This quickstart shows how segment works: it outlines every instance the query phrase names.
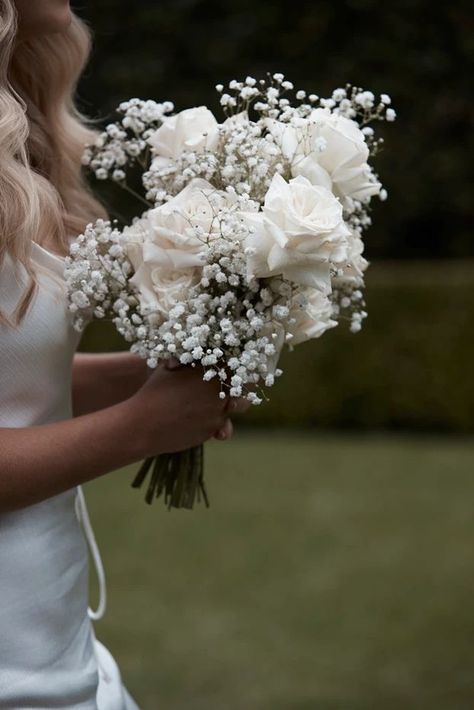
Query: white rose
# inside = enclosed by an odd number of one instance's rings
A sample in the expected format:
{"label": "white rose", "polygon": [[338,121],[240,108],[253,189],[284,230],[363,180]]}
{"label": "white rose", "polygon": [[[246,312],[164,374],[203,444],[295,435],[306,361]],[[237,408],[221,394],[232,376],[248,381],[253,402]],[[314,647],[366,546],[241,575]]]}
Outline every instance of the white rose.
{"label": "white rose", "polygon": [[282,122],[275,119],[264,118],[262,122],[272,136],[279,147],[285,159],[292,163],[302,156],[311,152],[310,127],[308,119],[298,117],[294,117],[290,123]]}
{"label": "white rose", "polygon": [[226,130],[231,129],[236,129],[240,127],[244,128],[249,125],[249,118],[248,111],[244,110],[244,111],[238,113],[230,116],[221,124],[220,124],[222,128]]}
{"label": "white rose", "polygon": [[141,307],[155,312],[151,319],[156,325],[163,321],[169,311],[177,302],[186,298],[190,288],[196,284],[200,278],[201,270],[191,258],[192,263],[187,265],[188,258],[178,267],[179,256],[165,244],[161,245],[151,240],[157,235],[153,234],[146,216],[125,230],[121,240],[125,251],[134,269],[134,275],[128,280],[137,290]]}
{"label": "white rose", "polygon": [[149,210],[131,226],[124,229],[123,233],[127,244],[127,252],[133,265],[134,243],[144,241],[152,245],[156,260],[161,253],[160,265],[172,268],[194,267],[203,264],[200,255],[205,249],[204,241],[196,233],[197,228],[203,236],[208,236],[213,233],[217,234],[218,225],[210,199],[214,202],[219,197],[212,185],[205,180],[198,178],[191,181],[176,197],[160,206]]}
{"label": "white rose", "polygon": [[189,299],[189,290],[199,282],[200,274],[199,269],[172,269],[156,266],[149,246],[146,242],[143,246],[142,260],[130,281],[137,288],[141,307],[151,309],[150,320],[158,325],[167,318],[170,310],[179,302]]}
{"label": "white rose", "polygon": [[173,116],[166,118],[161,126],[147,139],[156,155],[169,160],[177,160],[184,151],[202,152],[207,151],[213,151],[217,148],[219,140],[219,131],[218,124],[213,114],[204,106],[185,110]]}
{"label": "white rose", "polygon": [[349,284],[357,286],[362,284],[364,273],[368,266],[368,262],[363,255],[365,245],[359,233],[352,231],[348,241],[348,249],[347,260],[342,266],[342,274],[332,279],[335,285]]}
{"label": "white rose", "polygon": [[305,288],[300,291],[293,300],[293,304],[290,310],[290,318],[293,318],[297,321],[289,327],[289,332],[294,336],[289,343],[296,345],[311,339],[318,338],[329,329],[337,326],[337,322],[333,318],[333,307],[328,297],[316,289]]}
{"label": "white rose", "polygon": [[246,244],[250,249],[247,265],[249,276],[265,277],[281,274],[286,278],[296,283],[318,288],[325,292],[331,291],[330,272],[332,264],[343,263],[347,258],[347,238],[350,233],[344,222],[340,203],[328,189],[313,185],[302,175],[287,182],[276,173],[268,190],[262,212],[255,215],[246,215],[247,222],[255,229],[247,238]]}
{"label": "white rose", "polygon": [[209,200],[211,194],[213,200],[220,199],[214,188],[206,180],[194,179],[175,198],[164,204],[145,213],[142,218],[123,230],[121,241],[135,272],[129,281],[139,289],[142,305],[150,305],[166,312],[170,304],[185,297],[186,291],[199,280],[203,264],[202,253],[207,249],[203,239],[195,233],[197,228],[204,237],[218,236],[218,224]]}
{"label": "white rose", "polygon": [[380,192],[381,185],[376,179],[368,163],[369,151],[364,135],[355,121],[332,113],[327,109],[318,108],[313,110],[307,119],[300,118],[290,124],[282,124],[275,121],[268,124],[269,130],[275,137],[286,159],[291,162],[293,176],[302,175],[316,185],[320,185],[332,190],[346,206],[346,198],[365,200]]}

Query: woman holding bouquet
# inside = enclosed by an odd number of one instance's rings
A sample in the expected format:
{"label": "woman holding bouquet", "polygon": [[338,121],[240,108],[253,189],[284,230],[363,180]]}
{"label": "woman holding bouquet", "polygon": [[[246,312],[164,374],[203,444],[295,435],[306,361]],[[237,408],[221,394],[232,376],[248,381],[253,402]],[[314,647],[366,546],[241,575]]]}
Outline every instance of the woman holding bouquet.
{"label": "woman holding bouquet", "polygon": [[[80,523],[94,543],[80,485],[120,467],[160,453],[179,451],[199,444],[214,436],[223,439],[230,437],[229,400],[218,399],[218,384],[204,382],[197,369],[157,369],[150,376],[143,360],[129,353],[93,355],[75,354],[79,336],[70,324],[63,274],[64,260],[71,238],[104,212],[82,182],[80,171],[81,152],[92,135],[73,106],[72,92],[89,53],[89,35],[84,25],[71,11],[68,0],[0,0],[0,593],[0,705],[4,710],[66,708],[123,710],[137,707],[123,686],[113,657],[95,638],[91,620],[101,615],[87,609],[88,566],[86,541]],[[249,406],[242,400],[233,400],[233,412]]]}

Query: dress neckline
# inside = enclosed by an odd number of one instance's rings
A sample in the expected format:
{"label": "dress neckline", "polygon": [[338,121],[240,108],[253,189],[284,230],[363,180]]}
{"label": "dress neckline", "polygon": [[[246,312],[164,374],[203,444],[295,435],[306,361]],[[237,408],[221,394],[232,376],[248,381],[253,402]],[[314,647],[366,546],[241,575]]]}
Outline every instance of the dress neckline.
{"label": "dress neckline", "polygon": [[65,257],[50,251],[46,249],[38,243],[34,241],[33,240],[33,245],[37,247],[47,254],[56,259],[62,262],[64,262]]}
{"label": "dress neckline", "polygon": [[39,264],[48,269],[55,272],[62,277],[64,276],[65,258],[46,249],[36,242],[32,241],[34,256],[34,258]]}

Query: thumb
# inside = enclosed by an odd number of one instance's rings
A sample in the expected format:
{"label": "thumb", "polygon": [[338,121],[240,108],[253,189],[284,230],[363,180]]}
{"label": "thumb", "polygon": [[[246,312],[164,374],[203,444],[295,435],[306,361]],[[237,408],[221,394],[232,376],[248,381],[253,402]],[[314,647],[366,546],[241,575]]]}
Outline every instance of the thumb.
{"label": "thumb", "polygon": [[166,359],[164,363],[164,365],[165,369],[172,370],[178,369],[182,366],[178,359],[174,357],[169,357],[171,358]]}

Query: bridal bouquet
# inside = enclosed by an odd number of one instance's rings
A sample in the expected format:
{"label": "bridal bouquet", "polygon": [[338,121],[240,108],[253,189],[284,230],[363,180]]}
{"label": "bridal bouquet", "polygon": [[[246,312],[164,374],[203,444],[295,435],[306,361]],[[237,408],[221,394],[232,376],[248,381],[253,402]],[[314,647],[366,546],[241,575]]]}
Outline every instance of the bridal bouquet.
{"label": "bridal bouquet", "polygon": [[[218,379],[221,397],[245,397],[258,406],[281,372],[277,363],[284,344],[292,346],[319,336],[345,319],[356,333],[366,315],[363,297],[364,273],[368,263],[363,256],[363,231],[371,224],[370,205],[372,198],[386,199],[387,195],[369,161],[382,146],[369,123],[396,118],[388,95],[379,96],[351,85],[335,90],[328,100],[297,90],[280,73],[263,80],[231,81],[228,87],[216,86],[226,118],[220,123],[204,105],[173,114],[173,104],[133,99],[119,105],[120,120],[111,124],[85,152],[83,162],[100,181],[110,179],[146,203],[146,210],[127,225],[98,220],[73,242],[66,266],[70,308],[76,329],[81,330],[89,318],[111,318],[120,333],[152,369],[165,359],[175,358],[184,366],[201,366],[204,380]],[[202,470],[202,447],[188,451],[160,456],[145,461],[132,485],[140,486],[150,471],[146,501],[163,494],[168,506],[191,508],[201,493],[207,503]],[[140,188],[131,187],[138,177]]]}

